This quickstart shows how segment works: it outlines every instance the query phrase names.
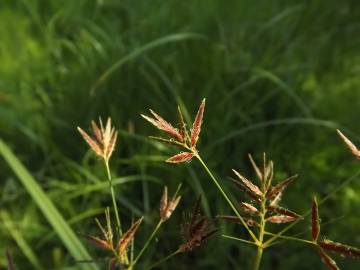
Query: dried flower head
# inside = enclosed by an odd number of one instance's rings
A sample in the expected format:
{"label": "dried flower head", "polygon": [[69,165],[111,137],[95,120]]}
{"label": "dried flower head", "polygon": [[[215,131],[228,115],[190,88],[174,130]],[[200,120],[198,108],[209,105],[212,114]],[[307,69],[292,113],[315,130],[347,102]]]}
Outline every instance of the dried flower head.
{"label": "dried flower head", "polygon": [[180,108],[179,106],[178,108],[180,124],[180,128],[176,128],[153,111],[149,110],[153,117],[151,117],[141,114],[141,116],[152,124],[159,129],[163,131],[168,134],[172,138],[166,139],[158,137],[151,137],[151,138],[167,144],[173,145],[185,151],[175,155],[166,160],[166,162],[171,163],[180,163],[190,161],[198,151],[197,151],[196,147],[199,137],[201,130],[202,123],[205,106],[205,98],[200,105],[196,116],[190,132],[187,128]]}
{"label": "dried flower head", "polygon": [[[116,265],[126,265],[128,262],[127,253],[127,249],[140,225],[143,220],[143,216],[133,224],[128,231],[125,232],[120,238],[115,246],[113,243],[113,233],[111,223],[110,211],[108,207],[105,210],[106,224],[105,229],[101,224],[96,218],[95,220],[101,231],[103,235],[102,239],[98,237],[85,235],[84,237],[88,240],[93,244],[102,249],[110,252],[110,256],[109,263],[109,269],[115,269]],[[116,254],[116,256],[113,255]]]}
{"label": "dried flower head", "polygon": [[83,130],[79,127],[76,127],[84,139],[90,147],[99,157],[103,158],[105,162],[108,162],[114,150],[117,138],[117,132],[114,127],[111,126],[111,118],[108,118],[105,128],[104,127],[101,118],[99,119],[100,128],[94,121],[91,122],[93,134],[94,134],[94,138],[92,138]]}
{"label": "dried flower head", "polygon": [[110,210],[111,209],[107,208],[105,210],[106,223],[106,227],[104,228],[101,224],[98,219],[95,219],[96,222],[103,235],[103,239],[93,236],[87,235],[83,236],[92,243],[98,247],[105,250],[112,251],[114,250],[113,241],[113,233],[111,225]]}
{"label": "dried flower head", "polygon": [[[180,202],[181,196],[175,196],[177,195],[177,191],[168,201],[168,193],[167,186],[165,186],[164,189],[160,204],[160,217],[162,222],[167,221],[165,220],[169,219],[173,212],[176,208],[179,202]],[[180,185],[179,184],[178,191],[180,187]]]}
{"label": "dried flower head", "polygon": [[[237,171],[233,169],[233,171],[239,180],[231,179],[233,183],[250,197],[250,199],[260,206],[265,199],[265,207],[266,211],[265,215],[272,214],[266,217],[266,221],[272,223],[285,223],[294,221],[302,217],[298,214],[294,212],[279,206],[278,205],[286,188],[297,176],[292,176],[279,183],[274,186],[272,185],[273,175],[273,162],[271,161],[267,162],[265,153],[263,156],[263,165],[261,170],[249,153],[249,158],[257,176],[259,185],[256,184],[251,180],[243,176]],[[260,212],[257,207],[249,203],[241,202],[240,205],[241,209],[247,214],[258,216],[260,216]],[[221,216],[226,220],[230,220],[229,216]],[[234,220],[238,220],[238,218],[230,216]],[[256,221],[251,223],[256,224]]]}
{"label": "dried flower head", "polygon": [[200,197],[196,203],[193,211],[190,217],[187,218],[182,225],[181,231],[184,239],[184,243],[180,245],[178,251],[181,252],[186,252],[190,251],[194,248],[203,244],[213,235],[217,232],[217,229],[211,229],[211,224],[208,218],[202,215],[200,207],[201,199]]}
{"label": "dried flower head", "polygon": [[128,247],[135,235],[139,227],[143,220],[143,217],[142,217],[134,223],[130,228],[129,230],[124,233],[118,242],[116,249],[118,256],[120,259],[120,263],[126,263],[126,251]]}
{"label": "dried flower head", "polygon": [[345,143],[352,153],[357,159],[360,159],[360,150],[345,136],[341,131],[337,129],[337,131],[339,135]]}

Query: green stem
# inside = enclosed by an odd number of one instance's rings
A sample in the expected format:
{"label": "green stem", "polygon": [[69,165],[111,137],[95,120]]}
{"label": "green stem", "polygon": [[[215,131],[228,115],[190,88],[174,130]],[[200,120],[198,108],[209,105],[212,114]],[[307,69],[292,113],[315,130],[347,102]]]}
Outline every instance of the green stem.
{"label": "green stem", "polygon": [[146,269],[149,270],[159,265],[168,260],[174,256],[180,253],[179,249],[178,251],[177,249],[176,251],[172,253],[164,258],[155,263],[148,268]]}
{"label": "green stem", "polygon": [[254,263],[254,267],[253,268],[254,270],[258,270],[260,266],[261,261],[263,252],[263,248],[262,246],[258,246],[256,255]]}
{"label": "green stem", "polygon": [[[316,245],[316,243],[312,241],[299,238],[288,236],[281,235],[276,238],[278,238],[286,240],[295,241],[304,243],[314,245]],[[265,232],[266,235],[276,236],[277,235],[269,232]]]}
{"label": "green stem", "polygon": [[254,263],[254,270],[258,270],[260,266],[264,247],[263,242],[265,233],[266,219],[265,221],[266,209],[266,182],[264,178],[263,181],[263,188],[262,193],[263,193],[261,201],[260,220],[260,228],[259,235],[258,240],[259,238],[259,244],[257,248],[257,251]]}
{"label": "green stem", "polygon": [[238,241],[249,244],[257,246],[258,245],[254,242],[239,238],[227,235],[221,235],[222,237]]}
{"label": "green stem", "polygon": [[258,240],[255,235],[249,227],[236,208],[221,186],[218,181],[209,169],[201,158],[198,154],[199,153],[194,152],[194,154],[199,161],[205,169],[208,174],[213,181],[215,185],[223,196],[232,209],[243,225],[249,233],[255,242],[258,242]]}
{"label": "green stem", "polygon": [[105,163],[107,174],[112,200],[114,210],[116,219],[117,229],[120,238],[122,236],[122,232],[121,223],[118,210],[117,203],[115,198],[115,194],[114,189],[112,182],[112,178],[109,166],[109,164],[106,160]]}
{"label": "green stem", "polygon": [[161,219],[158,223],[150,236],[141,250],[135,259],[132,263],[132,266],[134,266],[142,255],[143,253],[146,249],[158,231],[161,226],[163,222]]}

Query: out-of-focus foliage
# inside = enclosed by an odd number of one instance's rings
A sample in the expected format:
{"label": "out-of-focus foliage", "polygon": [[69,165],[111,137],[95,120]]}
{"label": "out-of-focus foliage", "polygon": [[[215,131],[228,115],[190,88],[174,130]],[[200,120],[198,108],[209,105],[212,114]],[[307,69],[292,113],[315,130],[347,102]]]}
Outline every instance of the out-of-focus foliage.
{"label": "out-of-focus foliage", "polygon": [[[143,264],[147,265],[165,256],[181,242],[178,224],[181,220],[181,210],[188,209],[201,193],[205,213],[213,216],[230,211],[198,164],[194,162],[183,166],[172,166],[161,162],[174,150],[149,141],[147,135],[155,132],[139,115],[151,107],[172,121],[177,121],[176,105],[180,103],[189,124],[203,96],[208,100],[198,149],[229,191],[233,188],[227,179],[232,167],[253,176],[246,156],[249,152],[259,159],[264,151],[275,161],[278,180],[296,173],[300,174],[284,199],[285,206],[299,213],[309,210],[314,193],[321,199],[360,169],[360,163],[353,158],[336,134],[335,128],[341,128],[356,144],[360,146],[360,34],[358,1],[321,0],[317,1],[236,1],[206,0],[184,1],[80,0],[74,1],[2,0],[0,4],[0,136],[15,151],[76,232],[91,234],[97,230],[93,219],[111,204],[102,167],[83,143],[75,128],[89,126],[90,120],[110,115],[119,131],[118,145],[111,162],[113,173],[123,183],[116,186],[122,219],[128,225],[138,216],[145,215],[145,226],[139,231],[137,240],[146,239],[156,221],[160,196],[164,183],[174,190],[180,181],[184,182],[183,201],[169,222],[162,229],[158,241],[144,255]],[[0,165],[0,208],[6,210],[13,224],[46,269],[77,267],[65,248],[18,179],[1,158]],[[355,179],[321,206],[322,232],[333,239],[359,247],[359,178]],[[253,249],[218,237],[189,255],[181,255],[162,265],[162,269],[224,269],[248,269]],[[264,255],[263,269],[318,269],[322,266],[311,248],[295,243],[276,246]],[[6,227],[0,221],[0,255],[9,247],[20,270],[34,267]],[[241,228],[220,223],[222,232],[242,234]],[[356,269],[358,262],[339,259],[337,263],[345,269]],[[306,219],[292,233],[310,229]],[[88,247],[96,259],[102,256],[97,250]],[[244,195],[233,192],[234,199]],[[4,256],[0,260],[0,267],[5,264]]]}

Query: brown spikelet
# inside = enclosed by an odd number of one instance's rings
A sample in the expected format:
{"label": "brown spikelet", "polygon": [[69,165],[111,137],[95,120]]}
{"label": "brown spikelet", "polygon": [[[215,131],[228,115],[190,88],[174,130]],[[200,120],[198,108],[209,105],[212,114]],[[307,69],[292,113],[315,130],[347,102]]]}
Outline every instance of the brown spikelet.
{"label": "brown spikelet", "polygon": [[96,246],[102,249],[107,250],[113,251],[113,246],[112,246],[105,240],[100,239],[100,238],[88,235],[83,235],[87,240]]}
{"label": "brown spikelet", "polygon": [[176,196],[176,194],[168,201],[167,187],[165,185],[164,190],[161,200],[160,207],[160,217],[163,222],[170,218],[170,217],[180,201],[181,197],[182,196]]}
{"label": "brown spikelet", "polygon": [[258,209],[251,204],[250,203],[242,202],[240,204],[241,209],[245,212],[251,214],[253,214],[258,215],[259,213]]}
{"label": "brown spikelet", "polygon": [[14,262],[12,257],[9,251],[7,249],[6,251],[6,255],[7,265],[7,269],[10,270],[16,270]]}
{"label": "brown spikelet", "polygon": [[143,220],[143,217],[142,217],[134,223],[127,232],[124,233],[118,243],[117,248],[117,252],[119,257],[122,258],[124,257],[126,250]]}
{"label": "brown spikelet", "polygon": [[154,126],[170,135],[172,137],[176,139],[177,141],[182,142],[184,141],[184,139],[181,135],[179,131],[168,122],[161,117],[152,110],[150,108],[150,113],[155,117],[153,118],[149,117],[145,115],[141,114],[142,117],[154,125]]}
{"label": "brown spikelet", "polygon": [[178,154],[171,157],[164,162],[171,163],[180,163],[188,161],[190,161],[194,155],[193,153],[189,152],[185,152]]}
{"label": "brown spikelet", "polygon": [[340,243],[335,242],[326,239],[324,240],[319,241],[319,244],[323,249],[336,253],[345,257],[358,258],[360,257],[360,249]]}
{"label": "brown spikelet", "polygon": [[277,206],[272,206],[270,205],[265,208],[269,211],[274,212],[278,214],[289,216],[297,219],[302,218],[301,215],[298,214],[285,208],[284,208]]}
{"label": "brown spikelet", "polygon": [[337,131],[339,135],[345,143],[352,153],[357,159],[360,159],[360,150],[345,136],[341,131],[337,129]]}
{"label": "brown spikelet", "polygon": [[80,133],[84,139],[90,147],[97,155],[105,160],[105,162],[108,162],[115,148],[117,137],[117,131],[111,125],[111,118],[108,118],[105,129],[103,126],[101,118],[99,118],[100,128],[98,126],[94,121],[91,122],[92,130],[94,134],[94,139],[89,136],[86,132],[79,127],[77,128]]}
{"label": "brown spikelet", "polygon": [[236,186],[237,187],[252,199],[259,203],[261,203],[261,198],[260,200],[259,196],[248,190],[248,188],[247,188],[240,182],[232,178],[229,178]]}
{"label": "brown spikelet", "polygon": [[274,215],[276,216],[272,216],[268,218],[267,217],[267,221],[271,223],[285,223],[294,221],[299,218],[297,217],[290,216],[284,215]]}
{"label": "brown spikelet", "polygon": [[182,226],[181,230],[184,240],[183,244],[180,245],[178,251],[181,252],[185,252],[190,251],[194,248],[201,245],[207,241],[210,237],[216,233],[216,229],[211,230],[211,225],[209,219],[201,214],[200,206],[201,198],[199,198],[196,203],[193,211],[190,220],[185,220]]}
{"label": "brown spikelet", "polygon": [[103,152],[98,143],[93,140],[88,134],[79,127],[77,127],[78,131],[79,131],[83,138],[88,144],[91,148],[98,156],[103,157]]}
{"label": "brown spikelet", "polygon": [[297,175],[294,175],[290,177],[279,183],[275,186],[270,189],[267,193],[266,195],[268,199],[272,200],[273,199],[285,190],[288,185],[296,178],[297,178]]}
{"label": "brown spikelet", "polygon": [[91,121],[91,123],[92,129],[96,139],[98,142],[102,141],[102,133],[98,126],[97,125],[95,121]]}
{"label": "brown spikelet", "polygon": [[317,201],[315,196],[313,199],[311,211],[311,221],[312,237],[313,241],[317,241],[320,233],[320,221],[319,217],[318,206]]}
{"label": "brown spikelet", "polygon": [[194,121],[191,132],[191,145],[193,148],[196,144],[198,140],[200,132],[201,132],[201,128],[203,116],[205,105],[205,98],[204,98],[201,103]]}
{"label": "brown spikelet", "polygon": [[258,186],[257,186],[254,184],[249,180],[240,174],[240,173],[233,169],[234,170],[232,170],[243,183],[247,189],[255,195],[260,196],[262,196],[262,193]]}
{"label": "brown spikelet", "polygon": [[340,269],[337,265],[335,261],[320,248],[319,249],[319,254],[322,261],[330,270],[340,270]]}

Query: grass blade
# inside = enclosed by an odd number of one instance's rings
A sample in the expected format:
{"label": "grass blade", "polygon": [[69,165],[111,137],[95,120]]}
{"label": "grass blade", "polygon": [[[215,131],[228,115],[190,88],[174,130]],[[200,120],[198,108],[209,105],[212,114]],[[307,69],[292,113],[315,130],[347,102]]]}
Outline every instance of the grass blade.
{"label": "grass blade", "polygon": [[[42,212],[72,256],[76,260],[87,260],[91,258],[87,251],[71,228],[49,198],[21,162],[4,142],[0,138],[0,153],[24,186]],[[99,269],[93,264],[80,264],[80,269]]]}

